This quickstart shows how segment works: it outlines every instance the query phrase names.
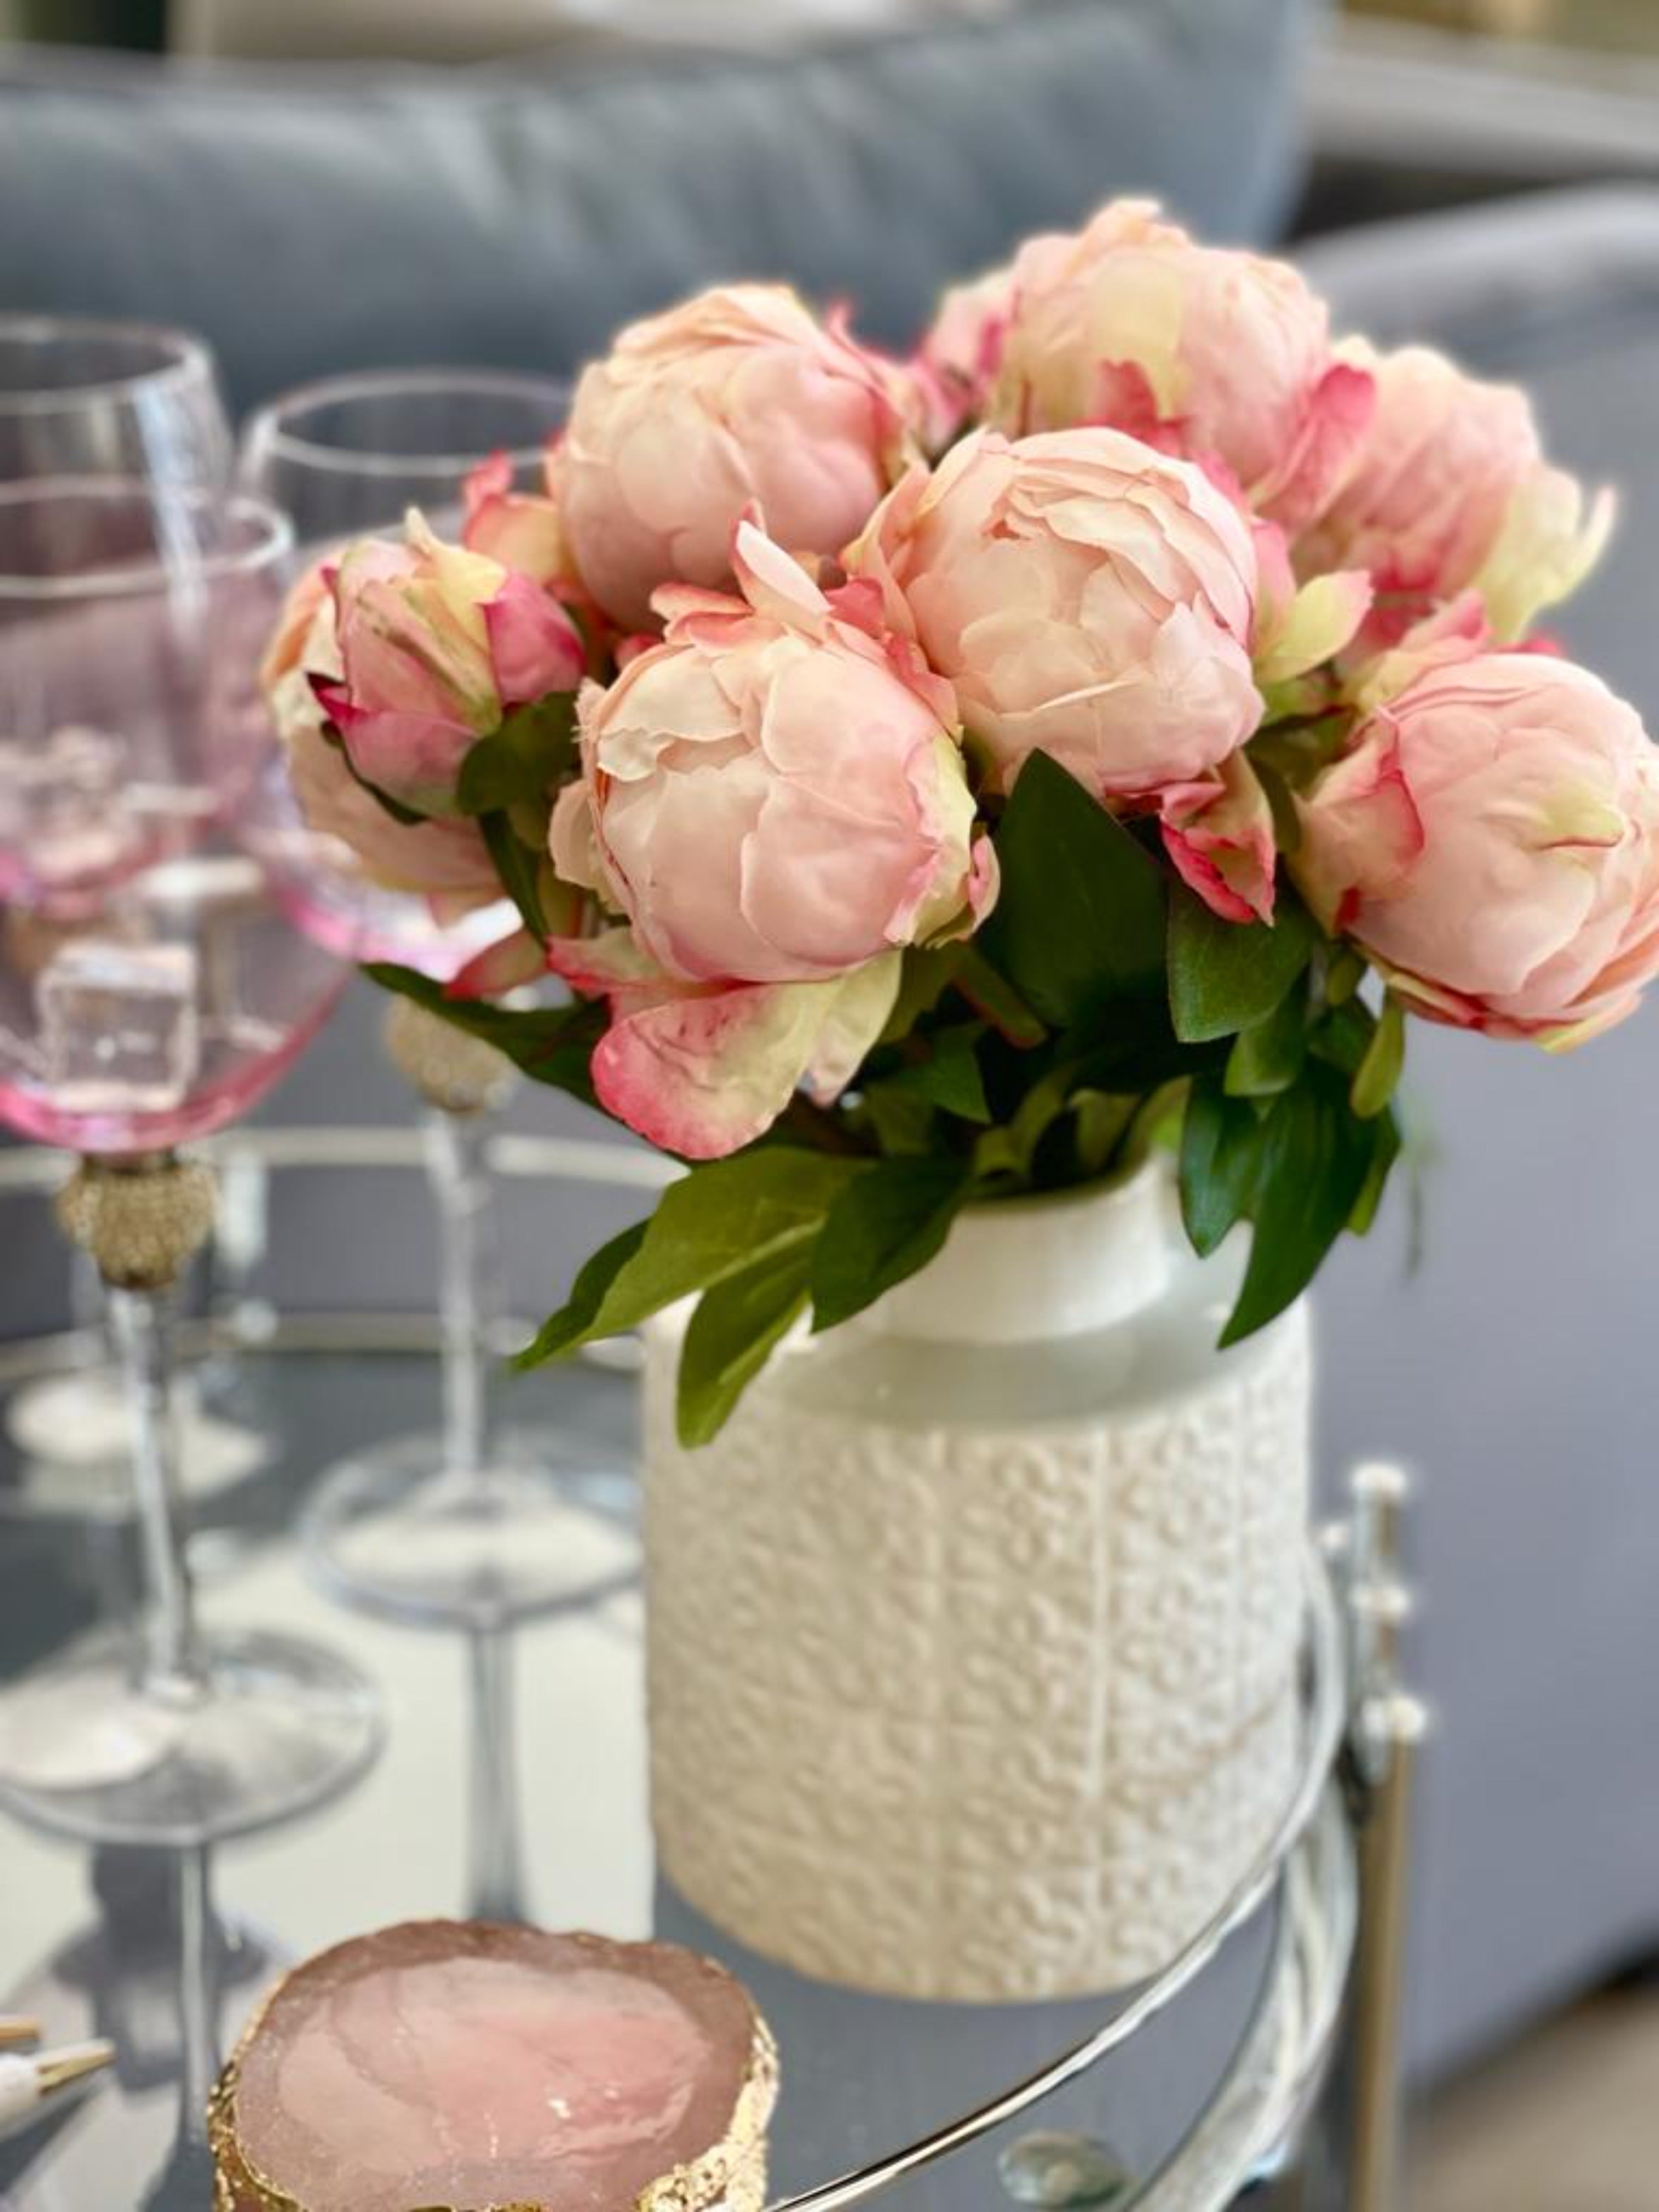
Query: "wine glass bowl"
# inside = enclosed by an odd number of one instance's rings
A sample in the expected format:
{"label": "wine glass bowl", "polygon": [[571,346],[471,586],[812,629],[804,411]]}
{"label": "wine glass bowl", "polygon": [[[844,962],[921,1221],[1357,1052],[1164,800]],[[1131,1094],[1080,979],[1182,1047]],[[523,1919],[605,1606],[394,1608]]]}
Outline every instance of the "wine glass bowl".
{"label": "wine glass bowl", "polygon": [[50,477],[128,477],[175,489],[211,489],[222,485],[228,474],[233,450],[211,355],[202,341],[187,332],[160,325],[32,314],[0,314],[0,483]]}
{"label": "wine glass bowl", "polygon": [[161,1150],[210,1133],[246,1109],[301,1051],[338,996],[346,972],[325,950],[289,926],[268,875],[239,842],[237,815],[259,748],[272,749],[252,673],[255,641],[275,612],[291,541],[281,519],[249,499],[219,505],[197,495],[167,512],[139,484],[45,481],[0,488],[0,1116],[25,1135],[82,1152],[118,1154]]}
{"label": "wine glass bowl", "polygon": [[[568,415],[570,387],[561,380],[524,374],[467,369],[373,371],[317,380],[277,398],[251,419],[243,434],[237,472],[240,483],[289,516],[299,543],[295,569],[332,554],[356,538],[400,532],[407,509],[418,507],[444,532],[459,532],[466,479],[486,459],[505,463],[513,489],[542,490],[548,449]],[[291,907],[302,927],[348,957],[401,963],[447,983],[474,957],[517,926],[511,905],[504,901],[438,924],[425,899],[366,882],[346,851],[323,841],[287,882]],[[283,801],[273,793],[265,805],[274,848],[287,841]]]}
{"label": "wine glass bowl", "polygon": [[569,387],[560,380],[525,374],[459,369],[374,372],[319,380],[280,398],[254,416],[244,431],[239,467],[240,481],[290,515],[301,544],[319,549],[398,527],[411,505],[427,513],[435,525],[455,520],[467,476],[486,459],[504,458],[516,490],[541,489],[548,442],[561,430],[568,408]]}

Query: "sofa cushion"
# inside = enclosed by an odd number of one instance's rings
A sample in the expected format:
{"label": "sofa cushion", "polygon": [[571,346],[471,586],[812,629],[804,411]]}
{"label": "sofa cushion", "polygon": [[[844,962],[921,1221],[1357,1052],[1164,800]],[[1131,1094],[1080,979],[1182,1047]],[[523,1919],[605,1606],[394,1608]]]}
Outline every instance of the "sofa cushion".
{"label": "sofa cushion", "polygon": [[1006,15],[781,53],[632,52],[577,62],[443,70],[0,60],[0,306],[164,318],[202,330],[218,348],[236,405],[324,371],[397,362],[475,362],[566,369],[603,345],[618,324],[702,283],[738,275],[790,276],[819,296],[851,296],[872,336],[898,342],[911,335],[942,283],[990,264],[1030,229],[1072,224],[1114,191],[1148,189],[1213,235],[1250,236],[1273,228],[1292,180],[1294,62],[1319,0],[1029,0]]}

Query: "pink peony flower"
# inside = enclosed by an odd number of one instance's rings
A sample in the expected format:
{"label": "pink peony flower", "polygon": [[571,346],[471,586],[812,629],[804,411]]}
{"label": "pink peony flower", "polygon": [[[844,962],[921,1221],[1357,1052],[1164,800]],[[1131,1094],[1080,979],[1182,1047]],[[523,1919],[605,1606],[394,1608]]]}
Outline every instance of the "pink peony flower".
{"label": "pink peony flower", "polygon": [[342,844],[362,874],[384,888],[427,896],[441,916],[451,918],[501,900],[500,878],[477,824],[464,820],[402,824],[355,777],[338,743],[328,737],[314,679],[337,682],[341,675],[333,599],[322,563],[308,569],[295,586],[262,665],[260,682],[287,753],[289,780],[310,829]]}
{"label": "pink peony flower", "polygon": [[1146,201],[1108,204],[1079,235],[1036,237],[1018,254],[988,421],[1012,436],[1093,422],[1115,426],[1180,454],[1216,465],[1237,482],[1256,511],[1295,528],[1319,511],[1363,434],[1373,404],[1370,377],[1362,366],[1336,358],[1329,343],[1327,309],[1290,265],[1240,252],[1201,247]]}
{"label": "pink peony flower", "polygon": [[846,557],[852,574],[875,592],[887,623],[915,639],[929,664],[954,684],[969,738],[988,755],[995,779],[1006,788],[1032,750],[1048,752],[1098,797],[1118,806],[1154,804],[1164,789],[1204,780],[1257,729],[1263,707],[1250,666],[1258,574],[1250,528],[1231,501],[1195,468],[1109,428],[1083,428],[1009,441],[983,432],[955,446],[933,477],[916,471],[890,495]]}
{"label": "pink peony flower", "polygon": [[1383,633],[1397,635],[1434,605],[1476,588],[1497,636],[1516,640],[1539,611],[1568,596],[1589,572],[1610,534],[1614,503],[1605,491],[1588,505],[1577,481],[1545,462],[1528,399],[1520,389],[1476,381],[1431,349],[1412,347],[1381,355],[1354,341],[1347,353],[1376,378],[1376,415],[1327,513],[1297,544],[1297,562],[1304,572],[1340,566],[1370,570],[1388,618]]}
{"label": "pink peony flower", "polygon": [[859,529],[904,463],[917,395],[899,371],[855,344],[836,321],[822,325],[790,289],[751,284],[716,289],[623,331],[611,356],[581,375],[568,431],[553,463],[553,486],[576,568],[595,598],[621,625],[643,627],[657,586],[675,580],[715,587],[730,581],[732,531],[751,502],[759,503],[777,540],[800,556],[832,556]]}
{"label": "pink peony flower", "polygon": [[1212,777],[1188,786],[1173,787],[1164,794],[1162,833],[1165,848],[1182,878],[1223,919],[1242,924],[1273,919],[1277,854],[1275,828],[1270,803],[1245,753],[1232,753]]}
{"label": "pink peony flower", "polygon": [[850,1078],[892,1008],[902,948],[966,932],[988,905],[994,888],[990,846],[977,839],[950,691],[895,640],[884,645],[842,620],[803,571],[750,524],[736,539],[742,600],[684,588],[662,593],[665,641],[637,658],[607,690],[587,687],[580,706],[586,783],[562,798],[552,827],[555,864],[564,880],[601,890],[629,920],[629,931],[553,949],[554,965],[576,986],[611,995],[614,1024],[592,1058],[593,1079],[602,1103],[648,1138],[690,1158],[733,1151],[770,1123],[803,1078],[817,1097],[834,1097]]}
{"label": "pink peony flower", "polygon": [[1564,1048],[1610,1026],[1633,1010],[1644,985],[1659,967],[1659,760],[1636,713],[1591,674],[1570,663],[1537,654],[1465,650],[1442,637],[1412,671],[1407,653],[1390,657],[1395,689],[1358,721],[1344,756],[1322,774],[1299,805],[1303,835],[1289,866],[1324,926],[1351,936],[1414,1011],[1446,1024]]}
{"label": "pink peony flower", "polygon": [[456,814],[455,787],[462,760],[477,739],[495,730],[510,708],[577,687],[586,670],[580,636],[561,604],[540,586],[486,556],[438,541],[418,515],[411,514],[406,544],[368,540],[349,548],[329,577],[335,605],[340,676],[319,682],[318,695],[362,779],[410,809],[437,817]]}
{"label": "pink peony flower", "polygon": [[982,415],[1000,368],[1014,300],[1012,269],[1004,268],[946,291],[917,356],[916,371],[924,379],[929,405],[927,442],[934,449],[946,445],[965,422]]}
{"label": "pink peony flower", "polygon": [[572,582],[574,572],[556,502],[546,491],[514,491],[511,464],[503,453],[481,463],[465,480],[462,541],[467,549],[491,558],[507,569],[547,588],[556,589]]}

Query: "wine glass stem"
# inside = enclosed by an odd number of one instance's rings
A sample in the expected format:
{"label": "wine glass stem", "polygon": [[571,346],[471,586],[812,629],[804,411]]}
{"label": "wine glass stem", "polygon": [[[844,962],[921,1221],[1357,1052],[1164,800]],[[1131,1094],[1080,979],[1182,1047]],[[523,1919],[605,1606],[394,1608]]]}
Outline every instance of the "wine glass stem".
{"label": "wine glass stem", "polygon": [[491,1199],[483,1115],[429,1110],[426,1123],[430,1174],[439,1221],[445,1463],[450,1475],[478,1478],[488,1466],[489,1419],[483,1276],[485,1228]]}
{"label": "wine glass stem", "polygon": [[514,1683],[513,1630],[498,1624],[472,1630],[469,1634],[471,1720],[470,1854],[471,1862],[470,1911],[475,1918],[514,1920],[521,1914]]}
{"label": "wine glass stem", "polygon": [[210,1852],[204,1845],[181,1850],[177,1859],[179,1952],[180,2105],[179,2133],[182,2141],[205,2141],[207,2102],[217,2072],[217,1926],[212,1900]]}
{"label": "wine glass stem", "polygon": [[144,1595],[142,1687],[149,1694],[174,1698],[199,1691],[204,1679],[191,1582],[185,1559],[177,1431],[173,1402],[171,1342],[172,1294],[169,1287],[109,1286],[108,1314],[130,1403],[133,1435],[132,1466]]}

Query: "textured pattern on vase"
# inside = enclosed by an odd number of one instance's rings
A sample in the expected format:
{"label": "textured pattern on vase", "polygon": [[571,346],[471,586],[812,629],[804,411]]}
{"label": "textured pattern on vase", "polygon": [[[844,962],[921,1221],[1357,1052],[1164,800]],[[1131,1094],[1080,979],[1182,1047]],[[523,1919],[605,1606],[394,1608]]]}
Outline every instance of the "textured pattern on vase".
{"label": "textured pattern on vase", "polygon": [[888,1427],[803,1412],[774,1370],[762,1379],[714,1445],[687,1455],[672,1437],[672,1341],[653,1343],[647,1395],[649,1676],[653,1812],[661,1869],[693,1905],[755,1950],[816,1976],[895,1995],[969,2000],[1024,1999],[1105,1990],[1158,1970],[1200,1929],[1262,1844],[1291,1786],[1297,1753],[1301,1551],[1307,1510],[1309,1368],[1306,1314],[1298,1308],[1210,1383],[1132,1416],[1010,1433]]}

